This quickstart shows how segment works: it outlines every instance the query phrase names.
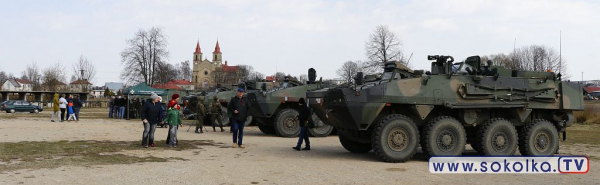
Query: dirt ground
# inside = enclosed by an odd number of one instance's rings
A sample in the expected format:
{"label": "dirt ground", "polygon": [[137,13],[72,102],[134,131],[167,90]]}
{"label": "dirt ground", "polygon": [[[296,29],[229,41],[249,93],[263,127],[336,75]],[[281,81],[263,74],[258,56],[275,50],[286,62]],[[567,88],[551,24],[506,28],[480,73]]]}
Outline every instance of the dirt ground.
{"label": "dirt ground", "polygon": [[[458,175],[428,173],[427,158],[420,152],[410,162],[393,164],[381,162],[373,153],[365,154],[353,154],[345,150],[339,143],[337,136],[322,138],[311,138],[312,151],[295,151],[291,149],[297,139],[293,138],[281,138],[262,134],[255,125],[245,128],[244,144],[248,147],[244,149],[229,147],[232,139],[230,132],[210,132],[202,134],[195,134],[185,126],[179,130],[179,140],[211,140],[218,144],[213,146],[203,146],[199,149],[178,151],[174,150],[159,150],[152,148],[126,151],[121,153],[134,156],[175,157],[186,159],[166,162],[150,162],[125,165],[119,164],[81,167],[67,166],[51,169],[28,169],[13,171],[0,172],[0,184],[180,184],[443,184],[598,184],[600,180],[599,162],[600,156],[600,146],[595,139],[588,142],[583,139],[580,143],[566,142],[561,144],[561,154],[588,155],[591,160],[590,172],[582,175],[568,175],[562,174],[552,175],[502,174],[486,175],[464,174]],[[87,119],[84,115],[81,122],[50,122],[50,112],[44,112],[36,115],[24,113],[10,114],[0,113],[0,142],[80,140],[136,141],[141,140],[143,128],[140,120]],[[155,139],[164,142],[167,134],[167,128],[157,128]],[[588,126],[576,126],[575,130],[589,130]],[[468,146],[468,153],[474,153]],[[101,114],[97,111],[89,114]]]}

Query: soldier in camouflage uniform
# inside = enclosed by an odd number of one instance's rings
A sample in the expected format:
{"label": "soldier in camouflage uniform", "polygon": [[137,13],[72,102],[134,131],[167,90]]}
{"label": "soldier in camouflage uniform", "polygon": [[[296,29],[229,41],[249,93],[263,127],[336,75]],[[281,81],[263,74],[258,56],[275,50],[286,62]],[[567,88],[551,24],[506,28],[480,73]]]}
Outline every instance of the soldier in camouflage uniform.
{"label": "soldier in camouflage uniform", "polygon": [[198,102],[196,108],[196,115],[197,121],[196,126],[195,133],[203,133],[203,132],[202,128],[204,123],[203,123],[206,112],[205,108],[203,104],[204,99],[203,97],[199,97]]}
{"label": "soldier in camouflage uniform", "polygon": [[222,113],[221,112],[222,107],[218,100],[218,96],[214,96],[213,102],[211,102],[210,107],[211,116],[210,120],[213,128],[213,131],[216,132],[215,123],[215,121],[218,122],[221,129],[221,132],[224,132],[221,116]]}

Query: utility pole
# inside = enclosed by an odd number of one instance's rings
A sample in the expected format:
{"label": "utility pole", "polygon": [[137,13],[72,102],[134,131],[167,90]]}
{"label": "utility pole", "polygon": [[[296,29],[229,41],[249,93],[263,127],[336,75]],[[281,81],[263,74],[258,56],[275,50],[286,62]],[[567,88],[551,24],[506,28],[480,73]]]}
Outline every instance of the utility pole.
{"label": "utility pole", "polygon": [[559,37],[559,43],[560,41],[559,46],[559,74],[562,74],[562,30],[560,30]]}

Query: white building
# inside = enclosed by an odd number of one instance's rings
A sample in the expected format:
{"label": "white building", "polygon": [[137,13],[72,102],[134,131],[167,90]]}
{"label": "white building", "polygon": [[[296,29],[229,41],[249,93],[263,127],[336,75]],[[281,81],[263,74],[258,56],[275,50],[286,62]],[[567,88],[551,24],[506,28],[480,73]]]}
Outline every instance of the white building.
{"label": "white building", "polygon": [[13,79],[8,79],[2,86],[2,90],[11,91],[32,91],[33,87],[33,83],[32,83],[28,80],[24,79],[12,78]]}

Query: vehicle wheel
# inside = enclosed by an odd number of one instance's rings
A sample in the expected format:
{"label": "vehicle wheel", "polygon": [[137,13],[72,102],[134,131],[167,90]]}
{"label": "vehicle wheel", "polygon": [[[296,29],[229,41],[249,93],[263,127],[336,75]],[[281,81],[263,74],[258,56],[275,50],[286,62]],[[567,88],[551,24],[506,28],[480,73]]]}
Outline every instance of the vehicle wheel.
{"label": "vehicle wheel", "polygon": [[431,156],[457,156],[462,154],[464,150],[466,143],[466,134],[464,128],[460,123],[460,122],[453,118],[448,116],[440,116],[430,121],[424,129],[424,137],[425,141],[423,142],[424,146],[422,146],[425,153]]}
{"label": "vehicle wheel", "polygon": [[224,107],[220,108],[222,109],[221,111],[222,115],[221,113],[221,118],[223,125],[224,126],[228,126],[230,124],[230,120],[227,113],[228,113],[227,110],[228,109]]}
{"label": "vehicle wheel", "polygon": [[265,134],[270,134],[268,135],[275,134],[276,134],[274,127],[265,125],[263,125],[259,123],[258,126],[259,130]]}
{"label": "vehicle wheel", "polygon": [[316,127],[309,130],[310,135],[316,137],[325,137],[329,136],[333,129],[333,126],[328,125],[324,124],[324,122],[320,120],[316,114],[314,114],[313,113],[312,118],[315,123]]}
{"label": "vehicle wheel", "polygon": [[555,126],[550,122],[546,120],[542,119],[536,119],[531,122],[522,128],[521,132],[519,135],[519,149],[522,155],[539,156],[550,156],[554,155],[557,151],[559,146],[559,137],[558,132]]}
{"label": "vehicle wheel", "polygon": [[11,113],[15,113],[16,112],[15,109],[10,109],[9,112]]}
{"label": "vehicle wheel", "polygon": [[245,126],[249,126],[253,121],[253,117],[252,116],[248,116],[246,122],[245,121]]}
{"label": "vehicle wheel", "polygon": [[339,137],[339,139],[341,144],[344,148],[352,153],[366,153],[372,150],[372,146],[371,143],[362,143],[353,141],[347,138],[342,134],[340,132]]}
{"label": "vehicle wheel", "polygon": [[32,113],[39,113],[39,110],[38,109],[34,109]]}
{"label": "vehicle wheel", "polygon": [[475,142],[480,148],[479,153],[483,155],[494,156],[504,156],[513,155],[517,149],[518,141],[518,137],[517,132],[513,124],[507,120],[502,118],[495,118],[485,122],[478,130],[477,135],[478,133],[477,139]]}
{"label": "vehicle wheel", "polygon": [[300,131],[300,127],[298,121],[294,121],[294,119],[298,114],[297,110],[291,109],[285,109],[281,111],[280,111],[275,120],[274,121],[274,127],[277,134],[283,137],[297,137]]}
{"label": "vehicle wheel", "polygon": [[418,129],[412,120],[406,116],[399,114],[391,114],[382,119],[375,129],[372,135],[372,146],[375,153],[379,158],[387,162],[397,163],[400,162],[405,162],[413,157],[417,150],[419,139],[419,134]]}

